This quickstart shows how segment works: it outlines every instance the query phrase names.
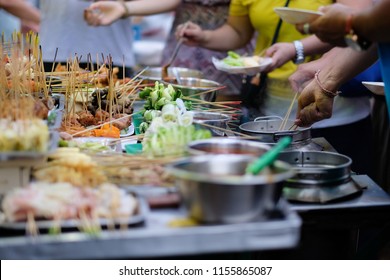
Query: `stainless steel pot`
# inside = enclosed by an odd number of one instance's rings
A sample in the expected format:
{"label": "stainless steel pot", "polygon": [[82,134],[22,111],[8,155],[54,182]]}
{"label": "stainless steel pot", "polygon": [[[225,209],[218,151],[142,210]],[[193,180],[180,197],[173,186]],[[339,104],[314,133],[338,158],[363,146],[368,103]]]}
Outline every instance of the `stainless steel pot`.
{"label": "stainless steel pot", "polygon": [[300,127],[296,130],[290,130],[288,129],[294,125],[294,121],[287,121],[287,124],[285,126],[285,130],[279,130],[283,120],[280,116],[266,116],[264,117],[258,117],[253,121],[245,123],[240,125],[239,128],[242,132],[248,135],[255,137],[257,141],[258,141],[272,145],[277,143],[280,139],[286,136],[290,136],[292,139],[292,144],[286,150],[319,151],[323,150],[323,147],[313,142],[311,138],[311,127]]}
{"label": "stainless steel pot", "polygon": [[257,157],[246,155],[219,155],[211,154],[186,158],[171,164],[167,165],[166,170],[174,176],[181,195],[191,217],[201,222],[210,223],[237,223],[266,218],[268,211],[273,211],[281,196],[284,181],[293,176],[294,172],[288,164],[281,161],[276,161],[269,174],[261,174],[257,176],[244,175],[246,166]]}
{"label": "stainless steel pot", "polygon": [[190,155],[220,154],[243,154],[256,156],[260,156],[270,149],[270,146],[259,142],[221,137],[213,137],[215,138],[193,141],[188,144],[188,151]]}
{"label": "stainless steel pot", "polygon": [[345,181],[350,178],[351,171],[350,171],[352,160],[348,157],[344,155],[329,152],[307,151],[291,151],[287,152],[280,153],[279,159],[291,164],[296,171],[297,172],[295,177],[289,179],[288,182],[310,185],[317,184],[315,185],[328,184],[337,184]]}
{"label": "stainless steel pot", "polygon": [[[212,135],[217,136],[223,136],[225,135],[225,131],[228,127],[227,125],[230,120],[230,116],[228,115],[219,113],[203,111],[193,111],[193,121],[196,127],[207,129],[211,131]],[[217,128],[222,128],[220,129]]]}
{"label": "stainless steel pot", "polygon": [[[196,77],[182,77],[179,84],[177,81],[171,82],[162,82],[166,84],[170,84],[176,89],[180,89],[183,95],[203,100],[210,102],[214,102],[216,98],[217,90],[222,86],[218,82],[210,80],[200,78]],[[208,92],[204,94],[199,94],[202,92]],[[209,91],[213,89],[216,90]]]}
{"label": "stainless steel pot", "polygon": [[[182,78],[190,77],[195,78],[202,78],[203,76],[202,72],[198,70],[186,68],[176,67],[169,67],[168,70],[168,76],[174,80],[175,78],[175,74],[179,75]],[[162,67],[151,67],[147,69],[139,76],[139,78],[143,79],[144,83],[153,83],[156,81],[161,81],[162,79]]]}
{"label": "stainless steel pot", "polygon": [[361,188],[351,178],[351,169],[352,160],[347,156],[335,153],[316,151],[289,151],[280,153],[279,159],[290,164],[297,174],[286,181],[283,193],[287,199],[291,200],[307,202],[324,203],[360,192]]}

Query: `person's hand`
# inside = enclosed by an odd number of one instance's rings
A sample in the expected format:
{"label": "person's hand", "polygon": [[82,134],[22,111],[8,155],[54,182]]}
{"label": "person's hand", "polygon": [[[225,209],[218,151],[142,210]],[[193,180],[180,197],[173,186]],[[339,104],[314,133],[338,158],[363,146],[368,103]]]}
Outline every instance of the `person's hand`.
{"label": "person's hand", "polygon": [[353,8],[337,3],[332,5],[322,7],[318,10],[325,14],[312,22],[311,23],[299,24],[296,25],[297,30],[304,34],[315,34],[318,38],[324,42],[330,43],[337,46],[346,46],[344,38],[346,34],[347,28],[347,18],[353,14]]}
{"label": "person's hand", "polygon": [[316,71],[318,70],[317,61],[312,61],[314,62],[310,62],[299,65],[297,69],[289,78],[290,85],[294,92],[301,92],[309,83],[314,77]]}
{"label": "person's hand", "polygon": [[121,18],[126,12],[125,8],[119,2],[105,1],[99,1],[92,4],[88,8],[84,10],[84,18],[88,24],[93,26],[106,25],[110,25],[115,21]]}
{"label": "person's hand", "polygon": [[198,25],[192,22],[187,22],[177,26],[175,33],[177,40],[182,39],[184,44],[188,45],[189,46],[198,46],[202,44],[205,40],[205,31]]}
{"label": "person's hand", "polygon": [[295,56],[296,51],[293,43],[276,43],[270,47],[266,50],[265,55],[266,57],[270,57],[272,58],[272,62],[265,70],[265,72],[269,72],[281,66],[290,60],[292,60]]}
{"label": "person's hand", "polygon": [[324,94],[314,78],[303,90],[300,94],[298,98],[298,106],[296,119],[295,124],[299,126],[305,127],[310,126],[314,123],[321,120],[329,118],[332,116],[333,104],[333,98],[330,97]]}

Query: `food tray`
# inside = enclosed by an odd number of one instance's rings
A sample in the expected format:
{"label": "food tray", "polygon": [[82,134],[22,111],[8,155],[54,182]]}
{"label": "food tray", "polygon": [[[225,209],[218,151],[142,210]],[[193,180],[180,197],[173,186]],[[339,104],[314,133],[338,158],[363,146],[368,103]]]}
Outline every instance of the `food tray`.
{"label": "food tray", "polygon": [[[110,219],[102,218],[98,220],[98,225],[104,229],[119,225],[130,226],[141,225],[145,221],[149,208],[147,202],[142,198],[137,196],[138,205],[137,212],[132,216],[128,218],[122,218]],[[55,225],[55,221],[49,221],[37,220],[35,223],[39,231],[47,232],[48,231],[55,226],[59,226],[62,230],[67,231],[72,231],[77,230],[82,227],[82,223],[79,220],[73,219],[69,220],[65,220],[61,221],[59,225]],[[0,222],[0,228],[9,230],[18,231],[26,231],[27,222]]]}

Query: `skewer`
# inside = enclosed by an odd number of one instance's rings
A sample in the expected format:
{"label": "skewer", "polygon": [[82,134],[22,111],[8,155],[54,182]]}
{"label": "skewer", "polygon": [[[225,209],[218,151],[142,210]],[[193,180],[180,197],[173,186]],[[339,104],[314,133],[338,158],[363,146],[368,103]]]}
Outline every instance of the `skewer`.
{"label": "skewer", "polygon": [[285,116],[282,121],[280,126],[278,130],[280,131],[284,130],[290,115],[294,104],[296,99],[298,95],[298,92],[296,92],[292,100]]}
{"label": "skewer", "polygon": [[99,128],[107,124],[110,124],[116,121],[131,117],[131,116],[135,114],[133,112],[132,114],[124,116],[120,118],[114,119],[107,122],[105,122],[99,125],[93,126],[81,131],[79,131],[71,135],[73,136],[85,133],[86,132]]}
{"label": "skewer", "polygon": [[249,135],[234,131],[215,126],[200,122],[198,122],[194,120],[194,123],[217,130],[223,131],[224,132],[231,133],[250,138],[254,139],[255,137]]}
{"label": "skewer", "polygon": [[222,86],[218,87],[215,87],[208,90],[193,94],[189,95],[189,97],[194,97],[209,93],[211,92],[220,90],[226,88],[226,86]]}

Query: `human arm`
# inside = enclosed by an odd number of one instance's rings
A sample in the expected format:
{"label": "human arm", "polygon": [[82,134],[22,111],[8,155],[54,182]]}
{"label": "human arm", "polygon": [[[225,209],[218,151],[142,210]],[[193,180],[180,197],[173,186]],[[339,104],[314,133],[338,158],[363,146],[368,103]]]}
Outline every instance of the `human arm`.
{"label": "human arm", "polygon": [[[181,0],[161,0],[157,1],[151,0],[136,0],[132,1],[128,1],[124,2],[118,1],[100,1],[92,3],[85,11],[85,19],[89,25],[97,26],[102,25],[109,25],[116,21],[124,16],[143,16],[150,15],[172,11],[180,4]],[[126,7],[125,9],[124,4]]]}
{"label": "human arm", "polygon": [[[367,8],[357,11],[341,4],[335,4],[321,8],[321,11],[325,14],[310,24],[310,32],[316,34],[321,40],[340,46],[345,46],[345,42],[344,38],[348,30],[351,29],[357,34],[362,37],[372,41],[390,42],[390,34],[387,32],[390,27],[390,22],[388,19],[388,12],[390,8],[390,0],[383,0]],[[303,25],[297,25],[297,29],[303,33]]]}
{"label": "human arm", "polygon": [[[296,58],[296,50],[293,42],[280,42],[282,43],[277,43],[268,48],[265,53],[265,56],[272,57],[272,63],[268,68],[267,66],[266,72],[269,72],[281,66],[287,62]],[[301,40],[300,40],[303,46],[304,54],[306,56],[314,55],[317,54],[321,54],[329,50],[332,46],[329,44],[321,42],[316,36],[310,36]]]}
{"label": "human arm", "polygon": [[39,25],[40,21],[40,14],[39,10],[23,0],[0,0],[0,6],[1,8],[15,16],[19,17],[21,20],[26,22],[35,26]]}
{"label": "human arm", "polygon": [[[293,42],[276,43],[266,51],[266,56],[272,57],[273,63],[265,70],[271,71],[279,67],[284,64],[290,60],[295,60],[297,53]],[[300,40],[302,44],[303,48],[304,55],[307,56],[321,54],[331,49],[332,46],[330,44],[322,42],[319,38],[313,35]],[[364,9],[372,5],[372,0],[338,0],[337,3],[343,4],[355,10],[359,10]]]}
{"label": "human arm", "polygon": [[226,23],[220,27],[214,30],[204,30],[197,24],[189,22],[184,30],[184,24],[179,25],[176,30],[176,37],[179,38],[183,37],[183,43],[190,46],[199,46],[201,47],[219,51],[226,51],[239,48],[245,46],[252,38],[254,30],[248,16],[229,16]]}
{"label": "human arm", "polygon": [[[308,64],[301,65],[298,69],[289,79],[293,88],[297,90],[307,84],[301,92],[298,98],[298,107],[296,124],[300,126],[308,126],[323,119],[330,118],[332,114],[333,102],[333,97],[326,93],[324,89],[331,92],[337,92],[338,88],[347,81],[354,77],[376,61],[377,55],[376,46],[372,46],[367,52],[357,52],[351,49],[334,48],[321,58]],[[318,80],[312,79],[319,68],[321,70],[318,74]]]}

